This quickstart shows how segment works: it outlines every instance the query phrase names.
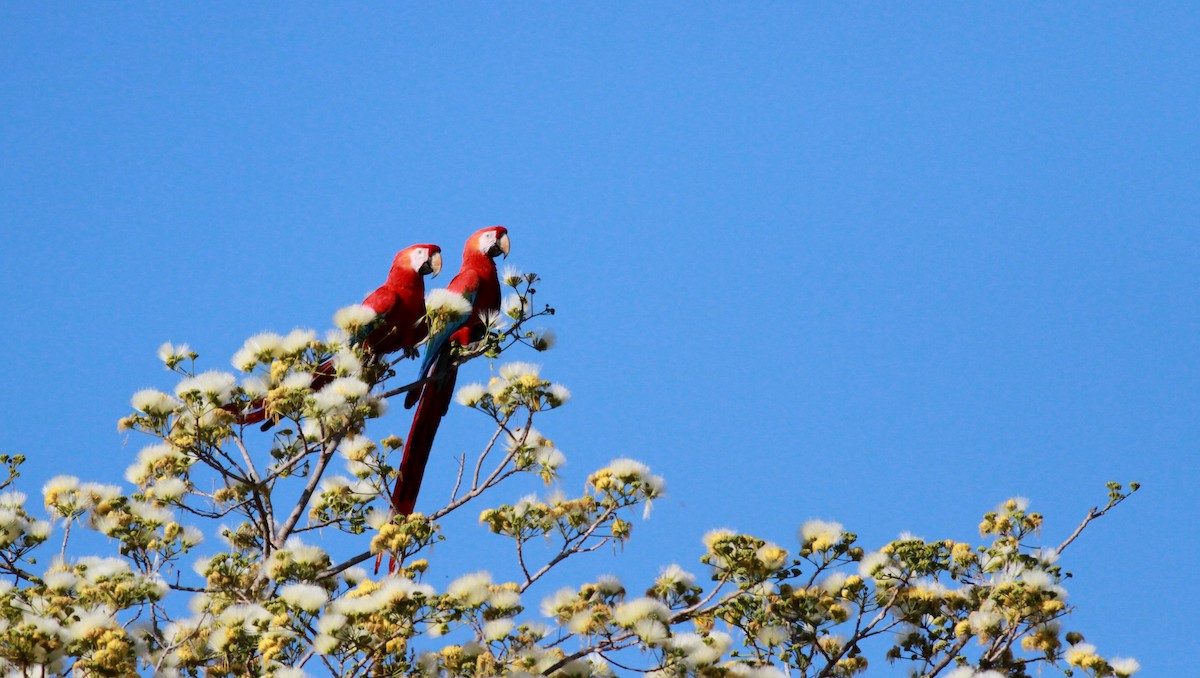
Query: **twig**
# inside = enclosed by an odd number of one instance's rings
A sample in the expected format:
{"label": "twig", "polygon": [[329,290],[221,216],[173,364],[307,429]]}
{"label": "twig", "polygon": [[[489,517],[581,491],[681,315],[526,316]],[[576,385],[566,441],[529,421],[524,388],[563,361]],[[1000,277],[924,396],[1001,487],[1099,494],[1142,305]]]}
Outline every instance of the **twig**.
{"label": "twig", "polygon": [[277,548],[281,548],[307,507],[313,493],[331,459],[335,453],[337,445],[341,442],[339,437],[329,442],[319,455],[317,468],[313,471],[308,482],[290,515],[274,538]]}
{"label": "twig", "polygon": [[947,653],[939,663],[933,666],[929,672],[923,674],[922,678],[932,678],[945,669],[954,658],[960,653],[972,636],[968,634],[963,636]]}

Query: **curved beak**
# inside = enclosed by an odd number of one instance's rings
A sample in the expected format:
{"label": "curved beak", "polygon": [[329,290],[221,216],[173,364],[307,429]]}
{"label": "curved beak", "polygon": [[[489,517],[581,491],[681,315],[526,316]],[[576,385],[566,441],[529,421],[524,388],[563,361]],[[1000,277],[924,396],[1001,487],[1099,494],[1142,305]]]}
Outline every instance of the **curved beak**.
{"label": "curved beak", "polygon": [[442,256],[440,252],[434,252],[430,258],[428,263],[430,267],[432,276],[430,277],[436,277],[440,272],[442,268]]}
{"label": "curved beak", "polygon": [[505,258],[507,257],[510,251],[510,242],[508,234],[504,233],[497,242],[498,247]]}

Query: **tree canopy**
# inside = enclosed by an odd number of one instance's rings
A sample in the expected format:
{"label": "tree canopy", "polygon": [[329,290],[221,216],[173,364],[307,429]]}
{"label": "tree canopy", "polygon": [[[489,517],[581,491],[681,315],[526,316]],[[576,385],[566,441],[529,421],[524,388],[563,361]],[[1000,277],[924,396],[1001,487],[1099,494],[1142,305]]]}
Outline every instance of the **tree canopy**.
{"label": "tree canopy", "polygon": [[[488,382],[460,386],[455,399],[495,425],[474,455],[462,458],[452,491],[425,495],[426,512],[398,516],[387,506],[399,437],[369,437],[388,400],[422,386],[422,380],[401,385],[399,360],[374,355],[352,340],[364,320],[359,313],[338,313],[334,330],[255,335],[232,358],[236,373],[213,370],[188,346],[165,344],[158,354],[175,381],[170,390],[138,390],[119,427],[148,441],[125,470],[126,487],[59,475],[43,487],[44,519],[18,488],[21,455],[5,455],[0,542],[0,663],[7,675],[371,675],[607,675],[645,672],[657,676],[852,676],[888,662],[915,676],[1031,676],[1051,668],[1093,676],[1128,676],[1138,671],[1136,660],[1102,654],[1067,623],[1065,552],[1089,525],[1137,491],[1137,484],[1109,484],[1107,502],[1086,512],[1075,532],[1060,544],[1038,544],[1043,518],[1022,497],[1005,500],[979,522],[980,543],[910,537],[868,547],[842,524],[814,520],[800,524],[797,538],[713,530],[690,564],[668,563],[632,582],[601,573],[567,587],[550,582],[557,567],[632,540],[637,522],[666,491],[665,481],[640,461],[620,457],[580,479],[560,478],[564,452],[535,427],[542,413],[566,405],[571,393],[528,361],[507,359],[516,350],[548,350],[554,335],[529,325],[554,313],[535,304],[537,275],[506,271],[504,315],[488,318],[487,338],[454,354],[456,365],[481,358],[494,362]],[[478,510],[480,529],[509,539],[518,578],[498,579],[474,563],[447,563],[462,574],[440,592],[425,581],[446,516],[462,510]],[[502,489],[518,476],[536,477],[548,490],[513,501]],[[271,412],[270,433],[239,423],[238,411],[262,403]],[[450,305],[429,308],[431,325],[460,312]],[[315,389],[313,376],[332,364],[336,377]]]}

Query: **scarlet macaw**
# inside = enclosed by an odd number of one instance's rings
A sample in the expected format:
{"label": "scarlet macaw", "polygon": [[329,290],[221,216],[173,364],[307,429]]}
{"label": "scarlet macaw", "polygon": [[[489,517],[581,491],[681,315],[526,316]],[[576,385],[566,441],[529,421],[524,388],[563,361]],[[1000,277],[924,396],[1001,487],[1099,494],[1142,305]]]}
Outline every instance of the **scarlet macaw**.
{"label": "scarlet macaw", "polygon": [[[415,244],[399,251],[394,257],[386,282],[364,299],[363,304],[378,315],[351,339],[376,357],[400,351],[408,358],[416,355],[416,346],[426,338],[427,331],[424,319],[425,311],[424,298],[425,294],[424,275],[436,276],[442,268],[441,247],[431,244]],[[336,377],[331,361],[318,366],[311,388],[315,391],[332,381]],[[241,424],[255,423],[266,419],[266,411],[259,402],[238,418]]]}
{"label": "scarlet macaw", "polygon": [[504,226],[491,226],[477,231],[466,242],[460,271],[448,285],[447,290],[461,295],[471,303],[471,312],[430,337],[419,377],[441,376],[406,394],[405,407],[411,407],[418,402],[401,460],[396,487],[392,495],[392,508],[398,514],[407,515],[413,512],[425,469],[440,422],[447,411],[455,386],[457,367],[450,363],[450,345],[465,346],[483,339],[486,328],[482,315],[499,312],[501,301],[501,289],[494,257],[510,253],[510,243],[507,230]]}

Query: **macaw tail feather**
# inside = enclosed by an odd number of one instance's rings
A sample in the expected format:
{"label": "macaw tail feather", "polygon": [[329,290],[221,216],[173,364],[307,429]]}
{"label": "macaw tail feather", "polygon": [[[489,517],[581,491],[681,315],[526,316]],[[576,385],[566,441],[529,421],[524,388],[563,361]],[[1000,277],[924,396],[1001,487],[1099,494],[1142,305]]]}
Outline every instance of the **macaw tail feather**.
{"label": "macaw tail feather", "polygon": [[457,369],[449,369],[444,378],[427,383],[420,389],[420,399],[413,420],[400,464],[396,487],[392,495],[392,508],[397,514],[408,515],[414,511],[425,468],[441,421],[448,408],[454,389]]}
{"label": "macaw tail feather", "polygon": [[[419,401],[405,445],[397,476],[396,485],[391,497],[391,510],[399,515],[409,515],[414,512],[424,473],[439,425],[448,408],[455,385],[457,368],[449,368],[442,379],[429,382],[413,393],[420,393]],[[388,572],[393,573],[397,568],[397,562],[394,554],[389,554]],[[376,559],[375,570],[377,574],[383,557],[380,553]]]}

